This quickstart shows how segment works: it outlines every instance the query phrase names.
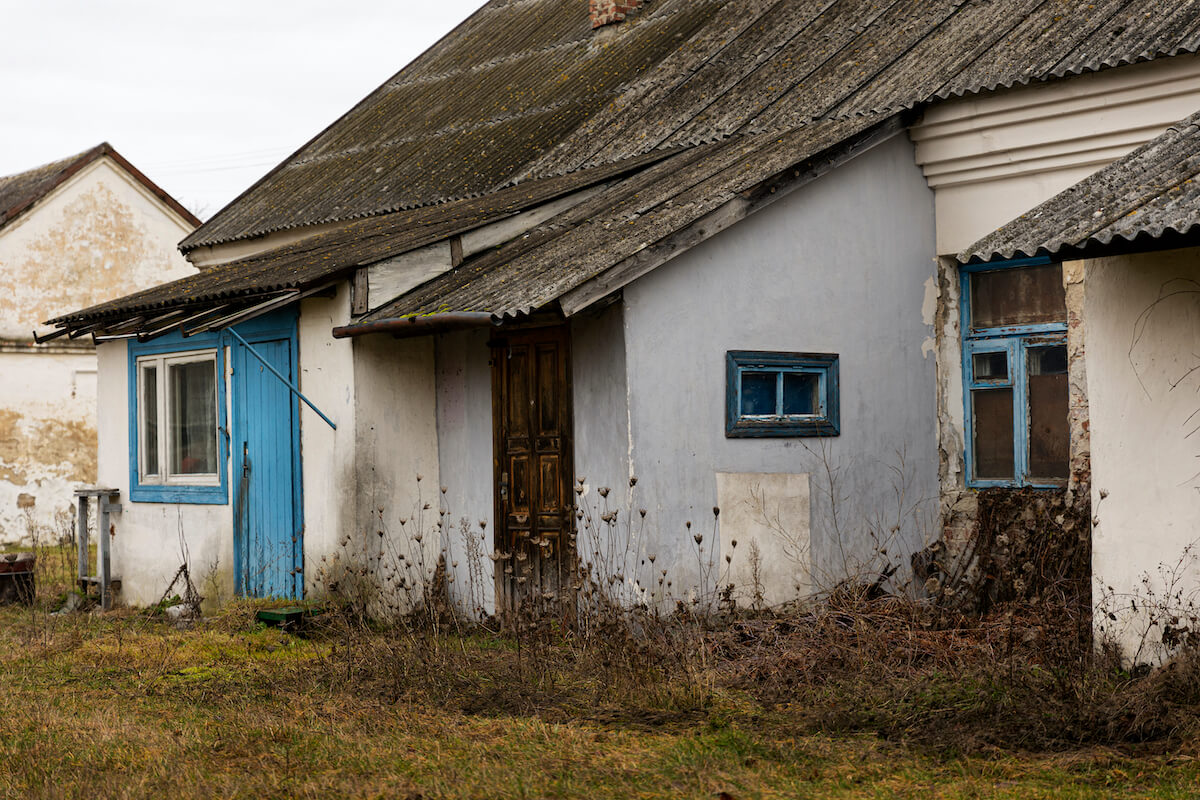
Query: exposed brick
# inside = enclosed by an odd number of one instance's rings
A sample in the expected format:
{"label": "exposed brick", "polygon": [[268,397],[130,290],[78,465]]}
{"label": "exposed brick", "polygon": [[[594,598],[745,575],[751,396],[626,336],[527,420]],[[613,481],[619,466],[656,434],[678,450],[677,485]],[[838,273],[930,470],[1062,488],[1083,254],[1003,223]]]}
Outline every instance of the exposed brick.
{"label": "exposed brick", "polygon": [[596,28],[624,20],[627,14],[642,6],[643,0],[589,0],[589,8],[592,27]]}

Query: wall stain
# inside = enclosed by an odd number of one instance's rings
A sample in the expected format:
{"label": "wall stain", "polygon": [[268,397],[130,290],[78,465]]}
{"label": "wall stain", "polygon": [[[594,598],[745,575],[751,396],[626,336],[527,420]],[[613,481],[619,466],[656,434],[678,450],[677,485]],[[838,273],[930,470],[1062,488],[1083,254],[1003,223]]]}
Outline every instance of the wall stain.
{"label": "wall stain", "polygon": [[82,421],[32,417],[10,409],[0,409],[0,480],[19,486],[44,478],[56,478],[76,483],[95,483],[97,471],[97,435],[95,427]]}
{"label": "wall stain", "polygon": [[27,339],[33,329],[49,318],[89,305],[116,298],[163,281],[165,268],[172,263],[172,254],[141,225],[135,212],[104,184],[97,184],[66,204],[60,219],[29,243],[24,253],[13,256],[0,265],[0,293],[7,301],[0,310],[0,336]]}

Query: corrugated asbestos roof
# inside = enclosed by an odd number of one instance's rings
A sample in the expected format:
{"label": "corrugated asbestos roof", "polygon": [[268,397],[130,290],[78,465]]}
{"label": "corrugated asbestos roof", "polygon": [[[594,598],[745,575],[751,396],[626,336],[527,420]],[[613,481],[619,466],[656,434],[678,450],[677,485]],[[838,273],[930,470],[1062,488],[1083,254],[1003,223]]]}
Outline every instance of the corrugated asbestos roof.
{"label": "corrugated asbestos roof", "polygon": [[105,142],[84,152],[13,175],[0,176],[0,228],[6,226],[79,171],[101,157],[108,156],[117,162],[136,179],[194,226],[200,225],[200,221],[120,156],[111,145]]}
{"label": "corrugated asbestos roof", "polygon": [[308,286],[354,268],[442,240],[465,230],[473,229],[584,187],[600,183],[669,154],[663,153],[621,164],[580,171],[569,175],[504,189],[491,195],[348,222],[341,227],[274,250],[208,269],[202,272],[50,320],[48,324],[71,327],[106,318],[121,320],[134,314],[157,313],[170,308],[257,297]]}
{"label": "corrugated asbestos roof", "polygon": [[465,230],[485,221],[504,192],[550,197],[544,186],[581,188],[607,174],[634,170],[604,192],[506,246],[474,257],[370,316],[473,310],[509,316],[539,307],[669,236],[773,174],[851,140],[889,117],[935,99],[1195,50],[1200,46],[1200,0],[653,0],[625,22],[592,32],[583,0],[493,0],[186,239],[186,248],[335,220],[348,223],[334,232],[270,254],[217,267],[183,281],[56,320],[62,325],[237,291],[248,295],[313,281]]}
{"label": "corrugated asbestos roof", "polygon": [[968,248],[958,256],[962,262],[1057,254],[1066,248],[1082,250],[1093,244],[1107,245],[1119,240],[1130,241],[1142,234],[1157,239],[1168,233],[1187,234],[1200,224],[1200,111],[1141,147],[1052,198]]}
{"label": "corrugated asbestos roof", "polygon": [[910,107],[923,101],[1196,50],[1200,43],[1200,6],[1193,0],[653,0],[625,22],[593,33],[583,0],[492,0],[181,243],[189,249],[306,225],[354,219],[484,194],[513,183],[640,155],[655,148],[712,142],[743,131],[778,133],[828,115],[856,115]]}

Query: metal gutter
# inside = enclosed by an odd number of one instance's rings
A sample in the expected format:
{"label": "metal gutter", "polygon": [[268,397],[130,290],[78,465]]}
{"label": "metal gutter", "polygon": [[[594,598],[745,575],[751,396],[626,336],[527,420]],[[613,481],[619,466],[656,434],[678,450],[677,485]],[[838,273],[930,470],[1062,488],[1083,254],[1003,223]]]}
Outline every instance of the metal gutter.
{"label": "metal gutter", "polygon": [[398,338],[408,338],[476,327],[497,326],[499,323],[490,312],[447,312],[427,315],[387,319],[364,323],[335,327],[332,331],[333,338],[345,338],[376,333],[386,333]]}

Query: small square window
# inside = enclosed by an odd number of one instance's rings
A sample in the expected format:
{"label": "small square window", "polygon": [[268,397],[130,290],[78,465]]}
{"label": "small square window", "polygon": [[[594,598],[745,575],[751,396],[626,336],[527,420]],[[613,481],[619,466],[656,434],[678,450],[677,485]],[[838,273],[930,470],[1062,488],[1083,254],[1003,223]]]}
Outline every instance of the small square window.
{"label": "small square window", "polygon": [[835,436],[839,434],[838,361],[837,354],[796,353],[757,351],[729,351],[727,355],[727,414],[726,437],[761,437]]}

